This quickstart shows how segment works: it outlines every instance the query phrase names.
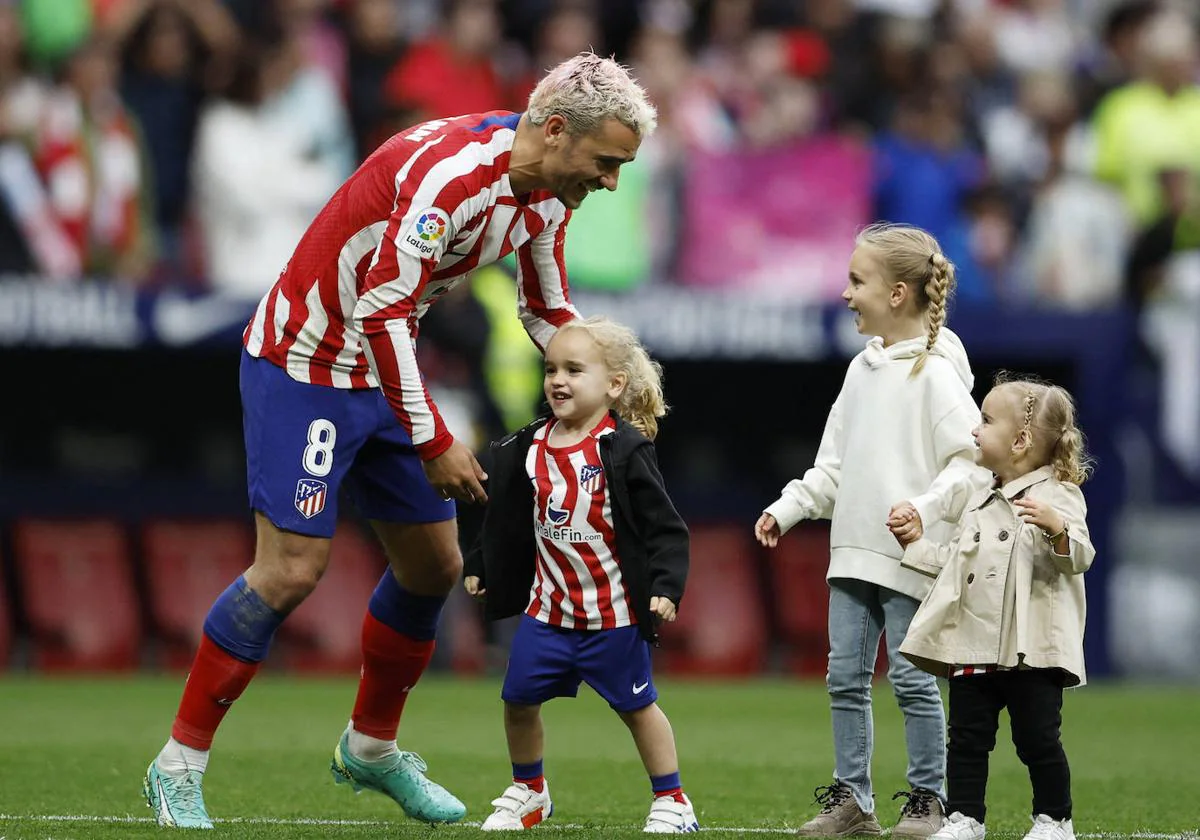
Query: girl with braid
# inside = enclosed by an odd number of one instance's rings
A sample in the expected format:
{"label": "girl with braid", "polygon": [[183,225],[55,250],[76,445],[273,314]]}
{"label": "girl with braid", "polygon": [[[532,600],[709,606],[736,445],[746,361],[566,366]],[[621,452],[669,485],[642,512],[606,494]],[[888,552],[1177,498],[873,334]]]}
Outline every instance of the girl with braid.
{"label": "girl with braid", "polygon": [[1095,552],[1088,535],[1085,501],[1079,487],[1091,470],[1070,394],[1058,386],[1001,377],[982,403],[982,421],[974,432],[978,464],[993,472],[994,483],[971,498],[954,536],[945,544],[929,538],[898,509],[891,522],[899,541],[907,545],[902,565],[937,578],[912,622],[900,652],[925,672],[949,678],[948,821],[934,836],[938,840],[983,840],[989,753],[995,745],[1000,711],[1007,708],[1017,757],[1027,766],[1033,790],[1033,824],[1025,840],[1074,840],[1069,766],[1060,738],[1063,689],[1085,683],[1083,643],[1086,607],[1083,573],[1091,566]]}
{"label": "girl with braid", "polygon": [[754,529],[763,546],[774,547],[782,535],[803,519],[830,518],[828,691],[830,695],[835,758],[833,781],[815,792],[822,811],[799,828],[799,836],[816,837],[881,834],[870,777],[873,741],[871,688],[880,638],[886,638],[889,681],[905,720],[908,789],[892,796],[905,798],[892,838],[925,838],[941,827],[944,813],[945,716],[936,679],[915,667],[898,652],[913,615],[932,583],[926,575],[900,567],[901,550],[887,527],[892,508],[903,509],[903,529],[925,528],[932,536],[948,538],[950,525],[941,520],[957,520],[973,492],[986,483],[986,474],[975,465],[972,432],[980,417],[971,395],[973,377],[963,345],[945,325],[947,301],[955,284],[954,268],[932,235],[911,225],[875,224],[860,231],[850,260],[848,284],[842,296],[855,316],[859,332],[873,337],[852,361],[828,418],[813,468],[784,487],[780,498],[764,510]]}

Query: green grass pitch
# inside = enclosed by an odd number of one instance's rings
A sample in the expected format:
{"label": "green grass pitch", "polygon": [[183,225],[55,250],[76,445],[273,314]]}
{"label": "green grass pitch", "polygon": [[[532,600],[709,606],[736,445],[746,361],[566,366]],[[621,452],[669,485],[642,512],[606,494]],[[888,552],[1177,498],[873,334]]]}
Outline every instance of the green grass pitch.
{"label": "green grass pitch", "polygon": [[[405,819],[390,799],[333,785],[328,769],[330,754],[352,705],[355,680],[301,680],[267,674],[259,678],[231,711],[217,739],[206,782],[206,800],[218,827],[210,836],[245,838],[454,838],[479,836],[478,825],[509,778],[497,681],[428,677],[411,696],[401,728],[401,746],[423,754],[432,776],[459,795],[469,806],[465,825],[431,828]],[[164,836],[140,797],[141,776],[168,733],[182,683],[181,677],[58,679],[0,677],[0,837],[4,840],[99,840]],[[659,698],[677,733],[684,783],[697,808],[703,831],[728,837],[783,836],[815,812],[811,792],[830,778],[832,763],[827,699],[821,683],[778,680],[711,682],[663,679]],[[1195,687],[1098,684],[1067,693],[1063,736],[1072,767],[1076,832],[1082,837],[1197,838],[1200,816],[1200,692]],[[649,803],[649,788],[631,740],[619,719],[586,687],[578,699],[553,701],[545,709],[547,736],[546,770],[556,805],[555,817],[533,831],[554,838],[637,837]],[[989,794],[988,838],[1021,838],[1029,824],[1030,788],[1002,721],[999,745],[993,756]],[[891,794],[905,786],[902,721],[886,681],[877,681],[874,774],[880,819],[888,827],[899,815]]]}

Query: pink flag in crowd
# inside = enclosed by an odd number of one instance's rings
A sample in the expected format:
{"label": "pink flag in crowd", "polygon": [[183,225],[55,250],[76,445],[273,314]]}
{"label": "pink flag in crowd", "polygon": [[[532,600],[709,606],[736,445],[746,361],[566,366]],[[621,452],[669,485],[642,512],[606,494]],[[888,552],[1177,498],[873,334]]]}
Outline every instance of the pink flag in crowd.
{"label": "pink flag in crowd", "polygon": [[857,229],[869,222],[871,170],[869,150],[851,139],[819,137],[784,147],[726,153],[696,153],[689,164],[684,197],[683,244],[678,280],[689,286],[745,290],[821,301],[835,299],[844,287],[847,267]]}

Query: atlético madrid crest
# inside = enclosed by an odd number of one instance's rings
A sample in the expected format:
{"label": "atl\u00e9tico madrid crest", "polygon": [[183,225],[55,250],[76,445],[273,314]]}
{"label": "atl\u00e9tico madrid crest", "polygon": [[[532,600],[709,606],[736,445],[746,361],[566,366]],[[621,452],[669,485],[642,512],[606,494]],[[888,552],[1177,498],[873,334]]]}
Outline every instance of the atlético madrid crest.
{"label": "atl\u00e9tico madrid crest", "polygon": [[300,479],[297,484],[295,498],[295,507],[307,520],[321,513],[324,509],[327,497],[327,484],[321,481],[312,479]]}
{"label": "atl\u00e9tico madrid crest", "polygon": [[603,487],[603,467],[598,465],[586,464],[581,468],[580,475],[580,486],[585,491],[594,494],[600,491]]}

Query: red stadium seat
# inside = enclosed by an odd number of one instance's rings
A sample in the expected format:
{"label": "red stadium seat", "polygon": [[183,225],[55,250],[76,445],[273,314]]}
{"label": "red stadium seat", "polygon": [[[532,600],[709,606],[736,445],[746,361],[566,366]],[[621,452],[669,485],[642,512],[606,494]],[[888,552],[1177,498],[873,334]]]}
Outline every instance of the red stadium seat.
{"label": "red stadium seat", "polygon": [[823,677],[826,673],[828,657],[828,586],[825,579],[829,564],[829,522],[802,522],[782,537],[775,548],[766,550],[772,580],[771,591],[784,647],[784,667],[793,673],[804,676]]}
{"label": "red stadium seat", "polygon": [[[829,641],[828,634],[828,606],[829,590],[826,578],[829,562],[829,521],[801,522],[781,539],[777,547],[768,551],[775,607],[785,646],[785,667],[793,673],[808,677],[824,677],[827,670]],[[881,638],[875,669],[877,677],[886,674],[887,662],[884,642]]]}
{"label": "red stadium seat", "polygon": [[141,527],[141,541],[152,621],[161,644],[158,665],[173,670],[188,669],[201,637],[203,621],[214,600],[254,561],[254,536],[250,524],[241,520],[219,520],[203,521],[166,519],[148,521]]}
{"label": "red stadium seat", "polygon": [[31,661],[34,668],[51,671],[132,670],[139,665],[142,624],[127,538],[121,525],[105,520],[54,521],[27,519],[14,524],[13,547],[20,589],[31,632]]}
{"label": "red stadium seat", "polygon": [[314,592],[286,619],[276,636],[272,660],[291,670],[316,673],[357,673],[361,666],[360,642],[362,622],[370,597],[386,565],[382,548],[371,534],[363,532],[355,522],[344,522],[339,525],[333,541],[329,566]]}
{"label": "red stadium seat", "polygon": [[761,597],[756,555],[751,529],[739,525],[695,526],[691,532],[691,564],[683,602],[677,622],[661,626],[662,647],[655,658],[665,673],[712,676],[742,676],[760,673],[766,664],[768,637]]}

